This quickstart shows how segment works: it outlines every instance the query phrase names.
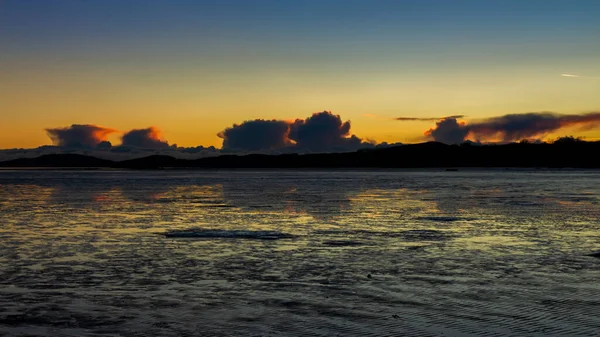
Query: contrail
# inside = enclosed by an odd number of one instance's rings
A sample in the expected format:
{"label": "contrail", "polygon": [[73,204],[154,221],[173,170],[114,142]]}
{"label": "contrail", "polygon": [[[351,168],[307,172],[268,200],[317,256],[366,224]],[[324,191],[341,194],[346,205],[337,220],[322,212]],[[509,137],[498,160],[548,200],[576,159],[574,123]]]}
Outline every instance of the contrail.
{"label": "contrail", "polygon": [[564,77],[577,78],[594,79],[600,79],[600,77],[594,76],[583,76],[572,74],[560,74],[560,76]]}

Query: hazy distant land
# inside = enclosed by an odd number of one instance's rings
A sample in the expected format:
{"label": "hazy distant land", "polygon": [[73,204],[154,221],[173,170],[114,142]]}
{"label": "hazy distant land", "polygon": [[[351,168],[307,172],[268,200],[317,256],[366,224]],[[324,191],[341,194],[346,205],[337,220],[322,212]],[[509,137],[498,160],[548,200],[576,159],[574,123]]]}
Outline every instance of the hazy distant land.
{"label": "hazy distant land", "polygon": [[340,153],[292,154],[269,155],[265,154],[225,155],[195,159],[183,159],[162,155],[153,155],[141,158],[119,161],[108,160],[79,154],[52,154],[31,158],[24,158],[0,162],[0,167],[28,167],[63,168],[67,167],[86,168],[115,168],[138,169],[181,168],[397,168],[500,167],[512,167],[535,168],[539,167],[560,168],[600,168],[600,159],[597,155],[600,151],[600,142],[588,142],[569,139],[552,143],[529,143],[525,142],[499,145],[480,145],[469,143],[458,145],[448,145],[437,142],[430,142],[375,149],[366,149],[353,152]]}

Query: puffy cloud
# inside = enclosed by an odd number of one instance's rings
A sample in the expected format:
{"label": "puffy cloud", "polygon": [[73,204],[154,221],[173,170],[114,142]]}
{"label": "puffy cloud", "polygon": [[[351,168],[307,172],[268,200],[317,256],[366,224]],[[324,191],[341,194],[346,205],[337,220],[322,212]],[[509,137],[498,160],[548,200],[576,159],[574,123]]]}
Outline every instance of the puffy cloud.
{"label": "puffy cloud", "polygon": [[255,151],[279,149],[294,144],[289,138],[290,128],[290,123],[279,120],[266,120],[258,119],[256,120],[246,121],[240,124],[235,124],[231,127],[227,128],[217,135],[223,139],[223,149],[230,150],[238,150]]}
{"label": "puffy cloud", "polygon": [[350,132],[351,126],[350,121],[343,122],[340,115],[335,115],[330,112],[325,111],[316,113],[304,120],[298,119],[292,124],[289,136],[296,144],[296,148],[312,151],[341,151],[356,150],[364,145],[362,140],[354,135],[350,136]]}
{"label": "puffy cloud", "polygon": [[278,150],[283,149],[296,151],[311,152],[346,151],[356,150],[362,147],[373,145],[355,136],[350,134],[351,125],[349,121],[343,122],[340,116],[326,111],[317,113],[305,119],[298,119],[292,122],[280,120],[264,120],[260,119],[242,122],[226,129],[217,135],[223,139],[223,150],[261,151]]}
{"label": "puffy cloud", "polygon": [[425,132],[425,136],[433,138],[436,141],[448,144],[455,144],[464,142],[469,132],[469,131],[464,122],[458,122],[456,118],[447,118],[436,122],[436,127],[428,130]]}
{"label": "puffy cloud", "polygon": [[600,126],[600,113],[596,112],[586,114],[570,115],[566,115],[549,112],[531,112],[533,113],[511,114],[490,118],[470,123],[458,122],[456,118],[447,118],[437,122],[435,127],[426,131],[424,135],[432,138],[437,141],[451,144],[464,142],[467,138],[474,139],[480,141],[498,140],[502,142],[516,141],[526,139],[538,138],[563,128],[574,127],[584,130],[594,128]]}
{"label": "puffy cloud", "polygon": [[89,124],[74,124],[70,126],[62,128],[49,128],[45,130],[51,139],[54,145],[72,148],[79,148],[83,147],[92,148],[107,140],[107,137],[112,133],[116,132],[116,130],[111,129]]}
{"label": "puffy cloud", "polygon": [[134,147],[148,149],[163,149],[169,147],[168,141],[161,140],[160,132],[157,128],[153,127],[143,129],[137,129],[131,130],[125,133],[122,137],[122,146],[129,147]]}
{"label": "puffy cloud", "polygon": [[113,160],[123,160],[137,158],[155,154],[166,155],[184,159],[194,159],[218,155],[221,151],[212,146],[208,147],[199,146],[193,147],[180,147],[175,144],[170,145],[167,141],[161,139],[159,130],[154,127],[142,129],[135,129],[122,134],[122,144],[113,147],[110,141],[106,140],[107,136],[118,131],[94,125],[81,125],[75,124],[68,127],[60,128],[49,128],[45,130],[53,142],[53,146],[46,145],[31,149],[14,149],[0,150],[0,161],[35,157],[46,154],[79,154],[95,156],[99,158]]}

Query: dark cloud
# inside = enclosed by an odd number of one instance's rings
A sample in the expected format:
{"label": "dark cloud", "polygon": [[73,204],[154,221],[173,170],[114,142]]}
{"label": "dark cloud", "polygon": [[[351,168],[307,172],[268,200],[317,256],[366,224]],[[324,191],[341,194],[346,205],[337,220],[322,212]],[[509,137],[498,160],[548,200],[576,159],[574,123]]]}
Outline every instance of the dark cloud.
{"label": "dark cloud", "polygon": [[436,141],[448,144],[455,144],[462,143],[466,138],[469,132],[465,126],[465,122],[458,122],[456,118],[447,118],[436,122],[436,127],[428,130],[425,132],[425,136],[431,137]]}
{"label": "dark cloud", "polygon": [[325,111],[316,113],[305,119],[298,119],[292,122],[280,120],[265,120],[259,119],[236,124],[218,134],[223,140],[223,150],[263,151],[284,149],[305,152],[349,151],[372,145],[355,136],[350,134],[351,125],[349,121],[343,122],[340,116]]}
{"label": "dark cloud", "polygon": [[168,148],[169,146],[168,142],[160,139],[160,133],[158,129],[154,127],[150,127],[143,129],[137,129],[131,130],[125,133],[122,137],[122,146],[129,147],[134,147],[148,149],[161,149]]}
{"label": "dark cloud", "polygon": [[111,142],[107,141],[103,141],[99,143],[98,142],[97,148],[100,149],[111,149],[112,147],[112,146]]}
{"label": "dark cloud", "polygon": [[431,122],[432,121],[436,121],[448,119],[461,119],[465,117],[464,115],[450,115],[452,116],[440,117],[421,118],[419,117],[400,117],[394,118],[394,120],[399,121],[427,121]]}
{"label": "dark cloud", "polygon": [[316,113],[304,120],[298,119],[292,124],[289,136],[296,144],[296,148],[312,151],[339,151],[356,150],[363,145],[363,141],[359,138],[350,134],[351,125],[349,121],[343,122],[340,115],[335,115],[330,112],[325,111]]}
{"label": "dark cloud", "polygon": [[226,129],[217,135],[223,139],[223,150],[238,150],[255,151],[279,149],[294,144],[289,138],[290,126],[288,122],[277,120],[266,120],[258,119],[256,120],[246,121],[240,124],[235,124],[231,127]]}
{"label": "dark cloud", "polygon": [[540,113],[512,114],[488,119],[470,126],[470,130],[475,136],[480,138],[499,137],[504,141],[510,141],[531,138],[552,132],[562,128],[571,127],[577,127],[581,129],[588,129],[600,126],[600,113],[594,113],[575,115],[562,115],[549,112],[542,112]]}
{"label": "dark cloud", "polygon": [[107,140],[108,135],[117,131],[112,129],[111,129],[89,124],[74,124],[70,126],[62,128],[49,128],[45,130],[51,139],[54,145],[72,148],[79,148],[83,147],[92,148]]}
{"label": "dark cloud", "polygon": [[110,134],[118,131],[93,125],[73,125],[69,127],[45,129],[55,145],[46,145],[30,149],[0,149],[0,161],[22,158],[31,158],[49,154],[80,154],[94,156],[102,159],[117,160],[122,160],[138,158],[159,154],[184,159],[194,159],[219,155],[222,151],[212,146],[208,147],[199,146],[195,147],[180,147],[175,144],[170,145],[165,141],[160,139],[159,132],[156,128],[152,127],[144,129],[131,130],[123,135],[121,145],[114,146],[105,138]]}
{"label": "dark cloud", "polygon": [[596,112],[586,114],[572,115],[563,115],[550,112],[531,112],[533,113],[515,114],[511,114],[487,119],[470,123],[471,124],[460,123],[454,118],[447,118],[437,122],[435,127],[426,131],[424,135],[432,138],[437,141],[451,144],[460,143],[469,138],[479,141],[495,141],[506,142],[538,138],[562,128],[575,127],[581,130],[586,130],[600,126],[600,113]]}
{"label": "dark cloud", "polygon": [[182,153],[192,154],[213,153],[217,153],[220,151],[213,146],[207,147],[202,146],[192,147],[177,147],[174,145],[176,149]]}

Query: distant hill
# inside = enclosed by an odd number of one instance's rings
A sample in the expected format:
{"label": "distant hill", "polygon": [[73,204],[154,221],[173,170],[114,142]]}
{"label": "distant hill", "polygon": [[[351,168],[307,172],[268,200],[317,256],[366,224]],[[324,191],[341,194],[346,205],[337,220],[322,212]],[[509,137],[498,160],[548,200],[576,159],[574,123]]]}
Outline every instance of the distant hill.
{"label": "distant hill", "polygon": [[374,168],[477,167],[507,167],[600,168],[600,142],[573,141],[542,144],[519,143],[500,145],[479,145],[468,143],[460,145],[448,145],[432,142],[376,149],[367,149],[349,153],[295,154],[271,155],[258,154],[242,155],[225,155],[189,160],[157,155],[117,162],[83,155],[71,154],[57,154],[28,159],[22,159],[0,162],[0,167],[94,167],[140,169],[181,168]]}
{"label": "distant hill", "polygon": [[0,163],[0,167],[57,167],[96,168],[112,167],[115,163],[115,162],[84,155],[76,154],[49,154],[34,158],[24,158],[1,162]]}
{"label": "distant hill", "polygon": [[183,166],[181,162],[188,162],[188,160],[183,160],[177,159],[173,157],[164,155],[154,155],[146,157],[133,159],[117,162],[112,166],[121,168],[144,169],[153,169],[169,167],[179,167]]}

